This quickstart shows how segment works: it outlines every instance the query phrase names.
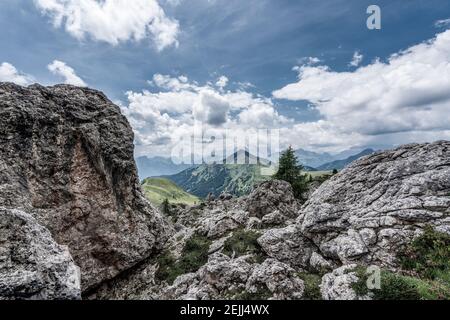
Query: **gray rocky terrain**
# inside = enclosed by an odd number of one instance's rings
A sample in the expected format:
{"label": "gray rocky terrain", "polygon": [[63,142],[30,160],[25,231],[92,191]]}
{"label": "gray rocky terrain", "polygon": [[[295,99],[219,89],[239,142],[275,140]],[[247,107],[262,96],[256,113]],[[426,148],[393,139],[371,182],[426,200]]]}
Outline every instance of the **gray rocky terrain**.
{"label": "gray rocky terrain", "polygon": [[395,255],[400,247],[407,243],[427,225],[432,226],[438,231],[450,233],[450,143],[443,141],[431,144],[421,144],[406,145],[391,151],[382,152],[357,161],[321,186],[311,197],[302,210],[302,218],[297,221],[297,230],[313,241],[319,248],[324,257],[343,264],[353,263],[374,264],[385,266],[392,269],[396,269]]}
{"label": "gray rocky terrain", "polygon": [[[450,142],[443,141],[427,144],[412,144],[367,156],[355,162],[310,192],[304,205],[294,198],[293,190],[287,182],[272,180],[260,184],[247,197],[235,198],[228,194],[208,198],[204,203],[190,207],[174,207],[164,216],[144,199],[138,181],[133,156],[133,132],[119,109],[100,92],[63,85],[52,87],[32,86],[25,88],[9,84],[0,84],[0,244],[0,299],[66,298],[107,299],[312,299],[372,299],[371,294],[360,292],[353,286],[362,278],[357,266],[375,265],[391,272],[402,272],[398,254],[428,228],[450,236]],[[77,284],[77,268],[80,268],[81,286]],[[312,278],[316,279],[314,289],[311,285]]]}

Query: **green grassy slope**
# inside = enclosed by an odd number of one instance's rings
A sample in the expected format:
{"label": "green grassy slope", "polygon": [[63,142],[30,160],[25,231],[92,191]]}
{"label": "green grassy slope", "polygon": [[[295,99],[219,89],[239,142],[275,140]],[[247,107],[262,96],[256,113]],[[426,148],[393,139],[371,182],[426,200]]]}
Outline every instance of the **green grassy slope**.
{"label": "green grassy slope", "polygon": [[183,204],[192,205],[200,203],[200,199],[195,196],[188,193],[179,187],[173,182],[167,179],[161,178],[146,178],[142,183],[142,187],[147,198],[155,205],[159,205],[167,198],[170,203],[177,204]]}

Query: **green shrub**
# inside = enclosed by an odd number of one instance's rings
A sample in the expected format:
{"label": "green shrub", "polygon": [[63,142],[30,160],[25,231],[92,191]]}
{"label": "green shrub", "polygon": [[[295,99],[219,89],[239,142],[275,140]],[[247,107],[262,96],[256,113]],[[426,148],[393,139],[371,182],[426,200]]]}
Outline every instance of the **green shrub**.
{"label": "green shrub", "polygon": [[156,273],[156,278],[161,281],[166,280],[170,285],[179,276],[183,274],[195,272],[208,261],[208,251],[211,243],[212,242],[205,237],[197,234],[191,237],[186,243],[182,251],[181,256],[177,261],[170,252],[165,252],[160,255],[157,260],[159,265],[159,267]]}
{"label": "green shrub", "polygon": [[352,272],[353,270],[356,274],[358,278],[357,282],[352,284],[352,288],[358,296],[364,296],[368,294],[369,290],[367,284],[368,277],[367,270],[365,267],[359,266],[356,269],[352,270],[347,270],[347,272]]}
{"label": "green shrub", "polygon": [[322,298],[320,290],[321,279],[321,275],[317,274],[303,272],[298,274],[299,278],[303,280],[305,288],[304,294],[303,297],[308,300],[321,300]]}
{"label": "green shrub", "polygon": [[207,237],[195,234],[188,240],[187,240],[182,252],[182,255],[179,261],[182,269],[186,271],[185,273],[195,272],[203,265],[207,262],[208,258],[208,252],[211,242]]}
{"label": "green shrub", "polygon": [[242,256],[247,254],[251,254],[255,255],[258,261],[264,260],[264,254],[257,240],[261,236],[258,232],[242,229],[238,229],[233,232],[232,236],[225,241],[224,246],[223,253],[231,257],[234,253],[236,257]]}
{"label": "green shrub", "polygon": [[403,269],[411,271],[424,278],[434,280],[439,279],[450,285],[450,235],[433,230],[431,227],[427,227],[422,235],[417,238],[409,245],[406,248],[399,256],[400,262]]}
{"label": "green shrub", "polygon": [[166,251],[162,253],[157,259],[158,265],[159,265],[158,269],[155,274],[156,279],[161,281],[165,280],[171,284],[178,276],[182,274],[182,270],[179,270],[175,259],[171,253]]}
{"label": "green shrub", "polygon": [[395,274],[391,272],[383,271],[381,274],[381,290],[373,290],[374,295],[374,299],[379,300],[421,300],[422,298],[418,288],[417,284],[412,278],[399,275]]}
{"label": "green shrub", "polygon": [[373,299],[378,300],[427,300],[450,299],[450,287],[439,281],[435,281],[425,280],[413,277],[406,276],[383,270],[381,272],[381,284],[380,289],[376,289],[368,290],[367,283],[368,275],[364,267],[358,267],[354,270],[360,280],[352,285],[353,290],[360,296],[370,294]]}

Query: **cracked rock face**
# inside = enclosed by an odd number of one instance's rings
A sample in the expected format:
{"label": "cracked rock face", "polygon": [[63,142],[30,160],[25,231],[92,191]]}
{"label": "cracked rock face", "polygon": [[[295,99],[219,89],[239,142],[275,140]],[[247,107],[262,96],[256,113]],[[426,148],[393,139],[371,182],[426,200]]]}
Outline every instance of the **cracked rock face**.
{"label": "cracked rock face", "polygon": [[49,230],[57,243],[67,245],[76,263],[81,269],[83,291],[115,276],[150,255],[161,247],[165,240],[165,224],[141,193],[133,157],[133,132],[128,122],[117,107],[98,91],[65,85],[46,87],[35,85],[26,88],[6,83],[0,83],[0,175],[0,206],[21,209],[31,214],[38,222]]}
{"label": "cracked rock face", "polygon": [[393,269],[397,269],[396,256],[399,249],[420,233],[426,225],[431,225],[438,231],[450,233],[450,141],[442,141],[430,144],[416,144],[406,145],[394,150],[382,152],[360,159],[323,184],[312,196],[303,208],[303,215],[296,223],[301,233],[313,241],[319,248],[322,256],[345,264],[355,262],[365,264],[376,264]]}
{"label": "cracked rock face", "polygon": [[301,269],[303,268],[308,269],[310,266],[310,261],[312,256],[316,249],[310,241],[297,232],[295,225],[290,225],[286,227],[268,230],[257,240],[266,254],[271,257],[287,264],[297,269]]}
{"label": "cracked rock face", "polygon": [[67,299],[81,299],[79,272],[67,248],[56,243],[47,229],[39,224],[31,215],[22,211],[11,209],[0,208],[0,300],[19,299],[56,299],[60,300]]}

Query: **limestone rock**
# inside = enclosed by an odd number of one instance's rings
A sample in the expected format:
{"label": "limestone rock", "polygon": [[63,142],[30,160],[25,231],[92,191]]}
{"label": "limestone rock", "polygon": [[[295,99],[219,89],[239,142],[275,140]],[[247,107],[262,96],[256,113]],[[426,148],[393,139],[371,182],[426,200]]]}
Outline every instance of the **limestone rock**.
{"label": "limestone rock", "polygon": [[266,254],[271,257],[287,264],[296,269],[309,268],[309,264],[312,254],[317,250],[314,246],[311,241],[301,235],[296,229],[296,225],[291,225],[284,228],[270,229],[265,232],[258,240],[259,243]]}
{"label": "limestone rock", "polygon": [[370,300],[370,296],[358,296],[352,287],[359,279],[354,269],[358,266],[355,264],[349,264],[351,265],[346,265],[334,270],[330,273],[323,276],[321,285],[320,286],[321,293],[324,300]]}
{"label": "limestone rock", "polygon": [[32,216],[22,211],[11,209],[0,208],[0,300],[7,299],[44,299],[48,300],[57,299],[81,299],[79,272],[67,248],[57,244],[53,239],[49,231],[38,223]]}
{"label": "limestone rock", "polygon": [[399,249],[420,233],[426,225],[431,225],[439,231],[450,232],[450,141],[440,141],[429,144],[416,144],[406,145],[390,151],[379,152],[356,161],[319,187],[301,210],[303,214],[297,221],[297,225],[302,235],[312,240],[320,249],[321,255],[328,259],[333,259],[344,264],[355,262],[365,264],[375,264],[395,270],[397,268],[396,255]]}
{"label": "limestone rock", "polygon": [[250,277],[248,279],[246,285],[246,290],[251,293],[257,293],[259,286],[266,286],[272,295],[271,299],[281,300],[290,299],[298,299],[302,298],[304,291],[304,284],[302,280],[295,275],[295,270],[283,263],[274,259],[266,259],[263,263],[255,266]]}
{"label": "limestone rock", "polygon": [[248,257],[244,256],[233,259],[223,254],[218,253],[211,256],[205,267],[200,270],[199,275],[206,283],[214,288],[219,292],[229,291],[232,292],[240,288],[242,284],[245,284],[252,270],[252,264],[247,261]]}
{"label": "limestone rock", "polygon": [[227,232],[237,229],[240,225],[236,220],[229,216],[225,216],[219,219],[215,219],[213,224],[209,225],[208,232],[207,234],[208,238],[217,238],[226,235]]}
{"label": "limestone rock", "polygon": [[223,201],[226,200],[231,200],[233,197],[233,195],[229,193],[222,193],[220,194],[218,199]]}
{"label": "limestone rock", "polygon": [[0,83],[0,206],[21,209],[29,213],[48,229],[57,243],[67,245],[74,259],[81,269],[83,291],[117,275],[161,248],[166,239],[166,227],[160,216],[145,199],[140,189],[133,156],[133,132],[127,120],[120,112],[120,108],[112,103],[99,91],[66,85],[47,87],[33,85],[26,88],[7,83]]}
{"label": "limestone rock", "polygon": [[147,261],[145,260],[128,270],[121,273],[113,279],[104,282],[93,290],[83,296],[84,299],[91,300],[153,300],[158,297],[158,293],[161,288],[155,280],[155,273],[157,269],[157,263],[151,260]]}
{"label": "limestone rock", "polygon": [[321,255],[316,252],[313,252],[311,256],[309,261],[309,265],[310,269],[316,272],[321,272],[328,269],[332,269],[332,264],[328,261],[324,259]]}
{"label": "limestone rock", "polygon": [[284,217],[284,219],[294,218],[298,216],[299,202],[295,199],[291,185],[288,182],[276,180],[271,180],[262,183],[247,197],[245,205],[250,215],[261,219],[266,215],[271,214],[277,211]]}

